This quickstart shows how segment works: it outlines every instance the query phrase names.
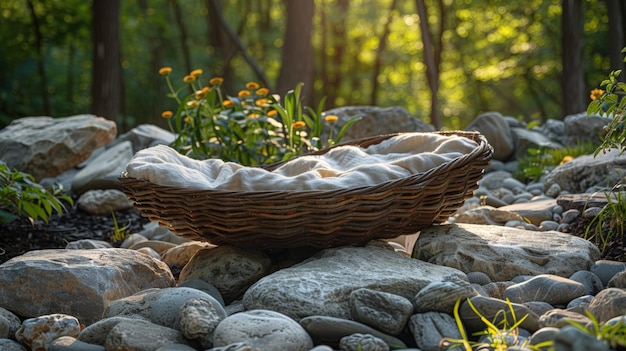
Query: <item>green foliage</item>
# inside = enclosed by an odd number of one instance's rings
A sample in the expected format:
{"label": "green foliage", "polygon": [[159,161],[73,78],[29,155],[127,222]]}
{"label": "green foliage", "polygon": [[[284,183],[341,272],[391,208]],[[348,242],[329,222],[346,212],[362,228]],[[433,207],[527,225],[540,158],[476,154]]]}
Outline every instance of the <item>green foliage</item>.
{"label": "green foliage", "polygon": [[581,323],[569,320],[567,322],[581,331],[596,338],[596,339],[606,341],[612,349],[624,349],[626,346],[626,319],[623,317],[615,322],[609,321],[605,323],[600,323],[590,311],[585,310],[585,314],[590,318],[592,324],[584,325]]}
{"label": "green foliage", "polygon": [[[621,74],[621,70],[617,70],[610,73],[608,79],[604,80],[600,83],[600,87],[606,89],[593,89],[590,96],[592,100],[589,104],[587,110],[587,115],[604,115],[610,118],[610,122],[605,128],[606,134],[601,145],[597,149],[595,153],[596,155],[601,151],[605,152],[611,148],[616,148],[623,152],[626,150],[626,122],[624,119],[626,111],[626,99],[622,99],[626,93],[626,83],[617,80]],[[621,51],[626,53],[626,47]],[[623,61],[626,62],[626,57]]]}
{"label": "green foliage", "polygon": [[111,211],[114,224],[113,233],[110,238],[110,240],[114,243],[121,243],[130,236],[129,229],[130,225],[127,225],[123,227],[120,227],[119,225],[114,211]]}
{"label": "green foliage", "polygon": [[623,243],[624,242],[626,227],[626,196],[624,191],[617,191],[604,193],[608,202],[586,227],[584,238],[591,241],[603,252],[607,249],[612,242],[618,239]]}
{"label": "green foliage", "polygon": [[[462,129],[481,111],[499,111],[506,115],[523,115],[526,120],[562,119],[560,83],[561,62],[559,37],[561,9],[561,0],[532,0],[520,2],[499,0],[444,1],[443,54],[441,60],[441,104],[442,120],[446,129]],[[377,80],[376,106],[404,106],[419,119],[429,108],[429,91],[426,79],[420,30],[414,2],[398,2],[393,10],[387,47],[381,56],[381,70],[377,77],[372,76],[372,67],[376,59],[382,27],[391,5],[391,0],[372,1],[351,0],[345,14],[330,0],[315,0],[313,39],[316,74],[310,88],[316,102],[322,96],[328,96],[327,107],[371,104],[373,82]],[[27,2],[18,0],[2,0],[0,4],[0,38],[4,49],[0,61],[0,127],[17,117],[44,114],[41,91],[48,91],[54,117],[80,113],[90,109],[90,97],[92,44],[90,39],[91,15],[90,2],[75,0],[33,0],[43,35],[43,56],[48,79],[44,87],[37,66],[36,41]],[[167,123],[158,117],[160,111],[173,108],[162,97],[165,92],[152,72],[164,65],[189,68],[199,66],[216,75],[224,75],[234,87],[258,77],[236,49],[227,61],[216,41],[217,34],[209,28],[209,10],[205,2],[179,2],[187,37],[182,41],[183,30],[176,20],[171,2],[164,0],[122,2],[120,16],[124,101],[123,119],[117,121],[121,131],[137,123],[151,123],[167,127]],[[221,1],[226,21],[235,29],[248,54],[255,58],[271,83],[275,83],[280,71],[286,19],[285,2],[278,0],[255,2],[240,0]],[[600,80],[608,63],[608,24],[606,2],[599,0],[584,1],[585,71],[588,86]],[[437,2],[427,2],[431,26],[437,33],[438,15]],[[187,51],[191,60],[187,64],[182,54]]]}
{"label": "green foliage", "polygon": [[550,170],[559,165],[579,156],[592,154],[596,147],[592,142],[586,143],[582,143],[574,147],[568,147],[555,149],[546,147],[533,148],[529,148],[526,155],[518,159],[518,168],[515,177],[522,182],[527,183],[535,181],[539,181],[541,177],[547,174]]}
{"label": "green foliage", "polygon": [[0,161],[0,223],[9,223],[20,218],[27,218],[32,222],[40,219],[47,223],[54,210],[60,215],[66,210],[63,201],[73,205],[73,201],[68,195],[62,195],[62,187],[54,189],[45,188],[36,182],[31,175],[15,170],[11,170],[4,162]]}
{"label": "green foliage", "polygon": [[[178,136],[171,146],[182,154],[198,159],[219,158],[225,161],[236,162],[246,166],[269,164],[288,160],[292,157],[333,145],[343,137],[347,129],[360,118],[354,118],[347,123],[333,136],[333,125],[337,120],[337,116],[322,116],[323,100],[316,109],[302,107],[301,99],[301,83],[286,94],[282,103],[279,96],[270,94],[269,89],[261,87],[255,82],[250,82],[235,96],[227,95],[223,90],[223,79],[219,77],[210,78],[208,87],[201,84],[202,70],[195,70],[183,78],[187,85],[175,90],[170,79],[171,67],[161,68],[160,73],[164,75],[171,92],[169,96],[176,100],[179,106],[176,112],[166,111],[161,115],[168,119],[169,127]],[[328,140],[322,141],[322,136],[325,131],[325,123],[330,128]],[[182,98],[178,95],[192,92]]]}
{"label": "green foliage", "polygon": [[[454,309],[454,317],[461,336],[461,339],[448,338],[444,338],[441,343],[444,349],[451,349],[461,347],[467,351],[487,349],[499,351],[507,349],[512,346],[529,348],[533,350],[549,350],[553,349],[552,342],[546,342],[535,345],[529,345],[527,340],[520,340],[519,335],[519,327],[527,317],[527,314],[518,320],[513,307],[508,299],[506,300],[509,311],[502,310],[497,313],[493,321],[489,321],[486,317],[481,314],[468,297],[467,302],[472,310],[481,320],[485,324],[486,328],[482,331],[475,333],[474,336],[486,336],[487,341],[481,342],[470,340],[466,332],[459,314],[459,309],[461,302],[461,298],[456,301]],[[509,325],[509,320],[507,314],[511,316],[513,323]],[[500,322],[495,321],[500,320]]]}

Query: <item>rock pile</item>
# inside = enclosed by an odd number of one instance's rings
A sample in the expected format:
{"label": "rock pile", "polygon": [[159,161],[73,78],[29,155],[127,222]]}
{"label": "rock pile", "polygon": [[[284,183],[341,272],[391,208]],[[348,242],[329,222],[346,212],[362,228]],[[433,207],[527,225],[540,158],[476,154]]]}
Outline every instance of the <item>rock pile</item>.
{"label": "rock pile", "polygon": [[[454,317],[455,308],[467,334],[485,329],[481,316],[496,323],[506,322],[510,327],[525,316],[515,341],[524,349],[550,339],[561,350],[573,350],[582,345],[595,350],[610,350],[610,344],[570,326],[568,321],[591,322],[584,310],[590,310],[600,323],[626,323],[626,263],[602,260],[599,249],[589,242],[569,233],[574,222],[587,211],[580,203],[604,206],[601,200],[585,192],[603,188],[606,177],[599,172],[609,163],[613,169],[621,167],[623,158],[612,155],[603,160],[579,158],[554,170],[541,183],[523,184],[513,178],[511,169],[514,157],[522,148],[546,142],[561,143],[573,138],[581,115],[542,127],[544,131],[522,130],[517,121],[494,114],[478,117],[472,128],[486,135],[498,154],[473,197],[446,224],[430,227],[416,235],[322,250],[303,249],[260,251],[188,241],[153,223],[124,241],[119,249],[106,242],[94,240],[70,242],[66,249],[33,251],[0,264],[0,350],[211,350],[215,351],[274,350],[440,350],[442,339],[460,339],[463,333]],[[155,143],[167,143],[171,135],[154,127],[141,126],[94,154],[92,161],[79,166],[71,165],[60,179],[94,203],[129,205],[125,200],[103,194],[120,191],[112,176],[128,154]],[[582,178],[589,181],[582,191],[569,186]],[[99,211],[83,204],[88,211]]]}

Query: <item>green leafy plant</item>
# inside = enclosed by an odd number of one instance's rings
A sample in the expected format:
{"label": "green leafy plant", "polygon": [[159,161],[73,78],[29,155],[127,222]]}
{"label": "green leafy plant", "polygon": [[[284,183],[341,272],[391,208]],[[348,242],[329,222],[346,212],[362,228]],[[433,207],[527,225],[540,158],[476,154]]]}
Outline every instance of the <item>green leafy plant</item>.
{"label": "green leafy plant", "polygon": [[123,227],[119,226],[114,210],[111,211],[114,224],[113,233],[110,237],[110,240],[114,243],[121,243],[125,240],[130,236],[130,234],[129,230],[130,226],[129,224]]}
{"label": "green leafy plant", "polygon": [[581,331],[596,338],[597,339],[607,341],[612,349],[622,349],[626,347],[626,318],[620,318],[617,322],[613,323],[612,322],[600,323],[590,311],[585,310],[585,314],[591,319],[591,324],[584,325],[576,321],[568,320],[567,322]]}
{"label": "green leafy plant", "polygon": [[[617,80],[623,71],[617,70],[611,72],[606,80],[603,80],[600,84],[600,88],[604,88],[604,90],[596,88],[591,91],[590,97],[592,101],[588,104],[587,113],[588,116],[597,114],[606,116],[610,118],[610,122],[605,128],[606,134],[601,145],[596,149],[596,155],[601,151],[606,152],[607,149],[614,148],[618,148],[622,153],[626,148],[626,132],[624,116],[626,107],[626,100],[622,98],[626,93],[626,83]],[[622,53],[626,52],[626,48],[623,48]],[[626,57],[623,61],[626,62]]]}
{"label": "green leafy plant", "polygon": [[[511,346],[526,347],[535,350],[548,350],[552,348],[552,342],[545,342],[534,345],[529,345],[527,340],[520,340],[519,333],[519,327],[527,317],[527,314],[518,320],[513,307],[508,298],[506,301],[509,309],[509,313],[513,322],[511,325],[507,316],[507,311],[503,310],[498,311],[493,321],[489,321],[486,317],[481,314],[468,297],[467,302],[472,310],[481,320],[485,324],[486,328],[482,331],[473,334],[474,337],[481,336],[487,336],[487,341],[481,342],[471,340],[466,332],[459,314],[461,299],[457,300],[454,307],[454,317],[461,337],[460,339],[450,338],[444,338],[441,342],[441,346],[446,349],[451,349],[461,347],[466,351],[479,350],[479,349],[506,350]],[[500,322],[495,321],[500,320]]]}
{"label": "green leafy plant", "polygon": [[[626,122],[624,118],[626,107],[626,99],[622,98],[626,95],[626,83],[619,81],[621,70],[611,72],[606,80],[602,81],[599,86],[605,90],[596,88],[592,90],[590,96],[591,100],[587,109],[587,116],[599,114],[609,118],[609,122],[604,128],[605,134],[601,143],[596,149],[594,156],[596,156],[601,152],[605,153],[609,149],[614,148],[619,149],[621,155],[626,149]],[[626,206],[621,189],[623,185],[619,183],[612,187],[614,191],[605,193],[608,203],[593,219],[587,227],[584,237],[594,241],[604,253],[612,240],[621,239],[622,247],[624,242],[624,230],[626,226]],[[626,53],[626,47],[621,52]]]}
{"label": "green leafy plant", "polygon": [[[170,128],[177,136],[171,146],[180,153],[196,159],[218,158],[248,166],[268,164],[284,161],[298,155],[334,145],[341,140],[347,130],[358,118],[349,121],[333,136],[333,124],[337,122],[337,116],[322,116],[323,99],[315,110],[301,105],[301,83],[286,94],[283,102],[278,95],[270,94],[269,89],[262,87],[256,82],[249,82],[235,96],[227,95],[223,90],[223,79],[219,77],[211,78],[206,86],[201,85],[202,70],[196,69],[182,79],[187,84],[175,90],[170,79],[171,68],[165,67],[158,72],[166,78],[170,92],[168,96],[176,100],[178,107],[176,111],[163,111],[162,117],[167,118]],[[327,125],[330,129],[328,140],[320,140]]]}
{"label": "green leafy plant", "polygon": [[591,221],[587,226],[585,231],[584,238],[592,242],[604,253],[613,240],[619,239],[624,242],[626,226],[626,194],[617,187],[619,191],[605,193],[607,203]]}
{"label": "green leafy plant", "polygon": [[569,161],[579,156],[592,154],[597,147],[591,142],[585,142],[575,146],[555,149],[546,147],[532,148],[528,149],[526,155],[518,159],[518,167],[515,176],[518,180],[526,183],[535,181],[539,181],[541,177],[545,175],[552,169],[561,164]]}
{"label": "green leafy plant", "polygon": [[47,223],[51,215],[55,212],[61,215],[66,211],[64,201],[73,206],[73,201],[71,197],[62,194],[63,188],[59,186],[52,188],[46,188],[37,183],[30,174],[21,172],[15,169],[10,169],[4,162],[0,161],[0,223],[9,223],[21,218],[27,218],[33,223],[38,220],[42,220]]}

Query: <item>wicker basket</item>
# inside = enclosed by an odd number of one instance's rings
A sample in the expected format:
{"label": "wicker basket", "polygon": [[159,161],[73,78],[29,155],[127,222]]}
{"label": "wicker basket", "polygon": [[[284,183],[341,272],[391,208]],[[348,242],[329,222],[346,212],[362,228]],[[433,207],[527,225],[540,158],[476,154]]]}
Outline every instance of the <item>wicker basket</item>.
{"label": "wicker basket", "polygon": [[[207,241],[217,245],[228,244],[240,247],[260,249],[306,247],[323,248],[363,242],[373,239],[393,238],[403,234],[412,234],[435,223],[440,223],[448,219],[474,191],[485,167],[489,164],[494,151],[484,137],[476,132],[434,132],[443,135],[458,135],[476,141],[478,146],[471,152],[423,173],[418,173],[402,179],[389,181],[373,186],[367,186],[328,191],[240,191],[188,189],[159,185],[140,179],[125,177],[120,178],[124,191],[142,215],[167,227],[178,235],[195,240]],[[340,145],[356,145],[364,147],[378,143],[398,134],[394,134],[349,141]],[[329,149],[315,153],[323,154]],[[272,165],[270,170],[280,165]]]}

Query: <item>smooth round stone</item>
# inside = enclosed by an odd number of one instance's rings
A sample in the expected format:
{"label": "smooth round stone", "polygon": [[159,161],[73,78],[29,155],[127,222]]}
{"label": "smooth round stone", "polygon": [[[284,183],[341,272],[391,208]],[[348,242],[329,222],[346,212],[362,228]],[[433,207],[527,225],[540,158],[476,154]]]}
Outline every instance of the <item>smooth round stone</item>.
{"label": "smooth round stone", "polygon": [[626,289],[626,270],[619,272],[608,282],[607,287],[617,288]]}
{"label": "smooth round stone", "polygon": [[561,190],[560,184],[554,183],[545,191],[545,195],[550,197],[555,198],[560,194]]}
{"label": "smooth round stone", "polygon": [[571,225],[566,223],[561,223],[557,229],[557,231],[565,233],[570,231],[569,230],[569,229]]}
{"label": "smooth round stone", "polygon": [[626,263],[614,261],[606,260],[599,260],[592,264],[589,270],[598,276],[605,287],[607,286],[609,281],[619,272],[626,270]]}
{"label": "smooth round stone", "polygon": [[[510,326],[515,323],[511,315],[510,308],[512,308],[518,320],[523,316],[528,315],[519,326],[529,331],[533,332],[539,329],[538,316],[524,305],[510,302],[508,303],[500,299],[478,296],[468,299],[481,315],[488,320],[493,322],[495,320],[496,325],[504,320],[504,316],[502,311],[506,311],[506,317]],[[484,330],[485,326],[482,320],[469,305],[468,301],[464,301],[459,309],[459,315],[464,325],[470,333]]]}
{"label": "smooth round stone", "polygon": [[567,325],[560,329],[560,330],[554,337],[554,347],[555,351],[587,351],[591,350],[596,351],[609,351],[609,346],[606,341],[598,340],[593,335],[586,333],[571,325]]}
{"label": "smooth round stone", "polygon": [[594,296],[590,295],[584,295],[569,302],[567,306],[567,309],[575,309],[578,311],[583,311],[588,308],[588,307]]}
{"label": "smooth round stone", "polygon": [[145,236],[141,235],[142,234],[133,233],[121,243],[120,247],[128,249],[129,248],[135,244],[139,242],[149,241],[148,240]]}
{"label": "smooth round stone", "polygon": [[89,344],[76,339],[76,338],[68,336],[63,336],[52,341],[47,347],[47,351],[105,351],[105,347],[101,345]]}
{"label": "smooth round stone", "polygon": [[68,249],[90,249],[109,248],[114,247],[108,242],[100,240],[86,239],[82,239],[74,241],[68,243],[65,248]]}
{"label": "smooth round stone", "polygon": [[26,348],[16,341],[9,339],[0,339],[0,350],[5,351],[27,351]]}
{"label": "smooth round stone", "polygon": [[383,340],[389,345],[395,349],[399,349],[406,348],[405,343],[399,339],[384,333],[361,323],[355,321],[333,317],[325,316],[309,316],[300,320],[300,323],[317,344],[323,344],[331,346],[338,346],[340,341],[343,337],[357,333],[362,334],[370,334]]}
{"label": "smooth round stone", "polygon": [[564,211],[564,209],[561,205],[557,205],[552,208],[552,212],[555,214],[562,215]]}
{"label": "smooth round stone", "polygon": [[523,191],[526,187],[526,185],[520,181],[514,178],[508,178],[503,180],[502,185],[504,187],[513,191]]}
{"label": "smooth round stone", "polygon": [[595,295],[599,292],[604,288],[603,284],[600,278],[594,273],[590,271],[577,271],[568,278],[575,281],[576,281],[584,285],[586,290],[586,294],[591,295]]}
{"label": "smooth round stone", "polygon": [[366,334],[359,334],[357,333],[341,338],[340,343],[340,349],[343,351],[389,351],[390,349],[388,345],[382,339]]}
{"label": "smooth round stone", "polygon": [[600,322],[605,322],[614,317],[624,315],[624,311],[626,311],[626,290],[615,288],[608,288],[599,292],[593,299],[589,305],[589,310],[596,318]]}
{"label": "smooth round stone", "polygon": [[461,335],[455,320],[450,314],[438,312],[429,312],[425,313],[417,313],[412,316],[410,320],[409,327],[416,343],[422,350],[438,350],[440,347],[440,341],[446,337],[457,339],[461,339]]}
{"label": "smooth round stone", "polygon": [[351,316],[356,321],[369,325],[390,335],[397,335],[401,333],[406,323],[414,311],[414,306],[409,300],[401,296],[389,293],[363,288],[351,292],[349,296],[349,301]]}
{"label": "smooth round stone", "polygon": [[468,281],[472,284],[484,285],[492,282],[488,275],[482,272],[470,272],[466,274]]}
{"label": "smooth round stone", "polygon": [[586,208],[583,214],[583,218],[587,219],[591,219],[595,217],[600,213],[602,209],[599,207],[590,207]]}
{"label": "smooth round stone", "polygon": [[538,316],[542,316],[543,315],[549,311],[555,309],[553,308],[555,307],[548,303],[539,301],[530,301],[532,302],[527,302],[522,304],[532,311]]}
{"label": "smooth round stone", "polygon": [[193,288],[204,292],[210,295],[218,301],[223,306],[225,306],[225,303],[221,294],[218,289],[208,282],[200,279],[189,279],[179,284],[178,287],[184,287]]}
{"label": "smooth round stone", "polygon": [[541,301],[549,303],[553,305],[565,305],[575,298],[582,296],[586,293],[585,286],[578,282],[565,278],[554,275],[542,274],[531,279],[508,287],[503,293],[503,297],[513,302],[522,303],[532,301]]}
{"label": "smooth round stone", "polygon": [[25,320],[16,334],[16,340],[31,347],[32,350],[45,350],[48,344],[57,338],[65,336],[77,337],[80,332],[80,324],[77,318],[63,314],[51,314]]}
{"label": "smooth round stone", "polygon": [[209,301],[202,299],[193,299],[186,302],[179,310],[180,326],[180,330],[186,338],[196,341],[202,347],[206,349],[212,347],[213,343],[213,334],[216,328],[222,320],[226,318],[226,314],[221,304],[216,305],[214,301]]}
{"label": "smooth round stone", "polygon": [[252,310],[238,313],[227,317],[216,328],[213,336],[214,340],[214,345],[218,347],[227,345],[237,342],[243,342],[247,344],[252,348],[257,348],[261,350],[288,351],[308,351],[314,346],[310,336],[304,328],[292,319],[282,314],[273,311],[265,310]]}
{"label": "smooth round stone", "polygon": [[543,314],[539,319],[539,325],[541,328],[546,327],[552,327],[561,328],[567,325],[571,322],[576,322],[585,325],[591,321],[586,315],[576,312],[568,310],[560,309],[553,309]]}
{"label": "smooth round stone", "polygon": [[463,281],[438,281],[430,283],[419,291],[414,298],[413,302],[415,307],[415,312],[417,313],[434,311],[452,314],[454,311],[454,307],[457,300],[463,300],[478,295],[469,282]]}
{"label": "smooth round stone", "polygon": [[562,219],[562,218],[561,214],[555,213],[553,213],[552,219],[554,222],[561,223]]}
{"label": "smooth round stone", "polygon": [[517,204],[521,203],[525,203],[528,202],[534,197],[533,194],[526,192],[522,192],[520,193],[515,195],[515,199],[513,203]]}
{"label": "smooth round stone", "polygon": [[537,228],[541,231],[553,231],[557,229],[559,225],[560,224],[554,221],[543,221],[539,224],[541,225]]}
{"label": "smooth round stone", "polygon": [[491,206],[496,208],[505,206],[509,204],[509,203],[496,197],[489,195],[485,198],[485,205]]}
{"label": "smooth round stone", "polygon": [[534,182],[526,185],[524,188],[527,191],[533,193],[537,191],[541,194],[543,193],[545,187],[543,182]]}
{"label": "smooth round stone", "polygon": [[545,342],[549,342],[553,341],[554,337],[560,330],[559,328],[551,327],[545,327],[540,329],[533,333],[529,339],[528,346],[534,346]]}
{"label": "smooth round stone", "polygon": [[577,219],[580,215],[580,211],[575,209],[571,209],[564,212],[563,211],[562,218],[562,222],[565,223],[572,223],[577,220]]}

